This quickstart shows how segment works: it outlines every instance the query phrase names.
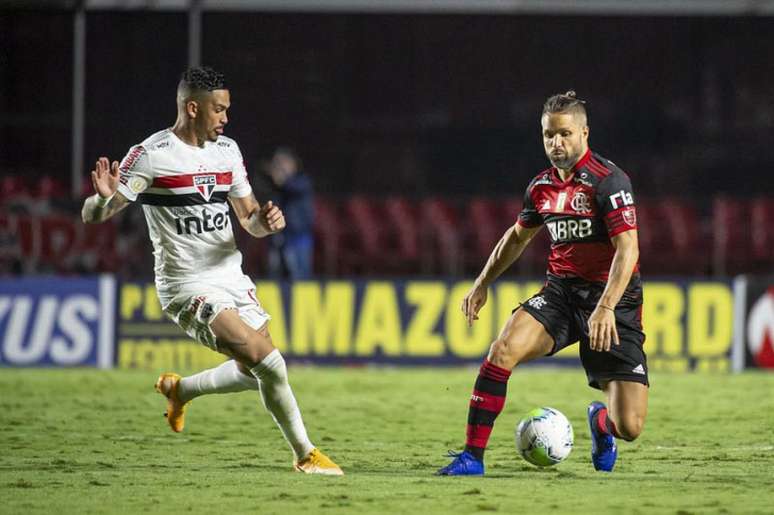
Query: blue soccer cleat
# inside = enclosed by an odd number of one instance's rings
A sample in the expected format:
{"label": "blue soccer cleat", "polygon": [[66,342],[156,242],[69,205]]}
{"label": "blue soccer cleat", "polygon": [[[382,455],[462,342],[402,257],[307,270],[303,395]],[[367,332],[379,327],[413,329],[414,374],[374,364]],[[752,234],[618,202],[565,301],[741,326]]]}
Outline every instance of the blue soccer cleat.
{"label": "blue soccer cleat", "polygon": [[615,464],[617,457],[617,447],[615,442],[615,438],[611,435],[600,432],[595,423],[595,416],[599,410],[605,408],[605,404],[595,401],[588,406],[588,421],[590,429],[592,442],[592,450],[591,455],[594,468],[599,471],[611,472]]}
{"label": "blue soccer cleat", "polygon": [[458,453],[453,451],[449,451],[447,456],[455,458],[450,464],[438,470],[435,475],[446,476],[480,476],[484,475],[484,463],[476,458],[469,452],[465,451]]}

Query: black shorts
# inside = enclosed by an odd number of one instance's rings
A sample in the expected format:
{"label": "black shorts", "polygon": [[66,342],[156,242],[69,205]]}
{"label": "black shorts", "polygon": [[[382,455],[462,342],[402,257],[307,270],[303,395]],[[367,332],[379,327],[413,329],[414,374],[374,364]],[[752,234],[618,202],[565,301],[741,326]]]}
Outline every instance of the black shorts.
{"label": "black shorts", "polygon": [[615,309],[616,326],[620,345],[612,344],[610,351],[591,351],[589,343],[588,320],[602,293],[605,285],[572,278],[568,279],[550,276],[542,290],[519,306],[541,323],[555,341],[549,356],[576,342],[580,341],[580,358],[591,387],[601,389],[601,384],[614,380],[631,381],[649,385],[647,361],[643,346],[645,339],[641,324],[642,290],[639,275],[633,277],[623,297]]}

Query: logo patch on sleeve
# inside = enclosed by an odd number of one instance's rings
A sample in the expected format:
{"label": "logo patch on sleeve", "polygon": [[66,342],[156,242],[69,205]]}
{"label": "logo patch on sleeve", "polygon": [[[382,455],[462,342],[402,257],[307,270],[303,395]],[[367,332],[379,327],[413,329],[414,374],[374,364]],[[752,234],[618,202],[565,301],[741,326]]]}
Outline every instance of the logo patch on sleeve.
{"label": "logo patch on sleeve", "polygon": [[636,211],[632,208],[626,208],[622,213],[622,217],[625,223],[631,227],[634,227],[636,224]]}
{"label": "logo patch on sleeve", "polygon": [[135,177],[129,180],[129,188],[135,193],[140,193],[146,189],[147,185],[146,181],[139,177]]}

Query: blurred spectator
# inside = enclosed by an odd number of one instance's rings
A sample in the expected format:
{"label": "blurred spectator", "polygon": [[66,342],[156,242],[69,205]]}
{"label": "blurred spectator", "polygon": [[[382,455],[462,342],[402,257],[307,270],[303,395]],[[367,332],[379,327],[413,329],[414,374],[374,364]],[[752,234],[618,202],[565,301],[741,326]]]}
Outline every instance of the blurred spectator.
{"label": "blurred spectator", "polygon": [[314,219],[312,182],[303,169],[302,161],[294,150],[288,147],[278,147],[265,169],[276,192],[270,197],[284,212],[287,225],[284,230],[270,237],[268,261],[268,272],[271,277],[298,280],[308,279],[312,276],[313,228]]}

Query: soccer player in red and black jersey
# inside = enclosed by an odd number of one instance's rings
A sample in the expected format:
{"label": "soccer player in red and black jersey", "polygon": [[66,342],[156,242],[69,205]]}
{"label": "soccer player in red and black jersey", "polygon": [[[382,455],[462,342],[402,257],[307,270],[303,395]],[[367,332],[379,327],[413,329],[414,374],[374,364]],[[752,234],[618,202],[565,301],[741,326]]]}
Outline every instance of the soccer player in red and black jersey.
{"label": "soccer player in red and black jersey", "polygon": [[554,353],[578,341],[581,360],[590,386],[604,391],[607,403],[591,402],[587,411],[592,440],[592,462],[596,470],[611,471],[617,458],[616,438],[632,441],[641,434],[647,412],[648,374],[641,321],[642,292],[639,264],[636,209],[629,177],[611,161],[591,151],[588,145],[589,130],[584,102],[571,91],[549,97],[544,105],[541,120],[544,149],[552,167],[538,174],[528,186],[519,219],[501,238],[462,304],[462,311],[471,325],[487,299],[487,287],[516,260],[543,225],[547,226],[552,242],[546,282],[542,290],[516,309],[494,342],[481,368],[470,400],[465,451],[452,454],[453,462],[437,472],[441,475],[482,475],[484,471],[484,452],[496,418],[504,406],[509,375],[516,365]]}

